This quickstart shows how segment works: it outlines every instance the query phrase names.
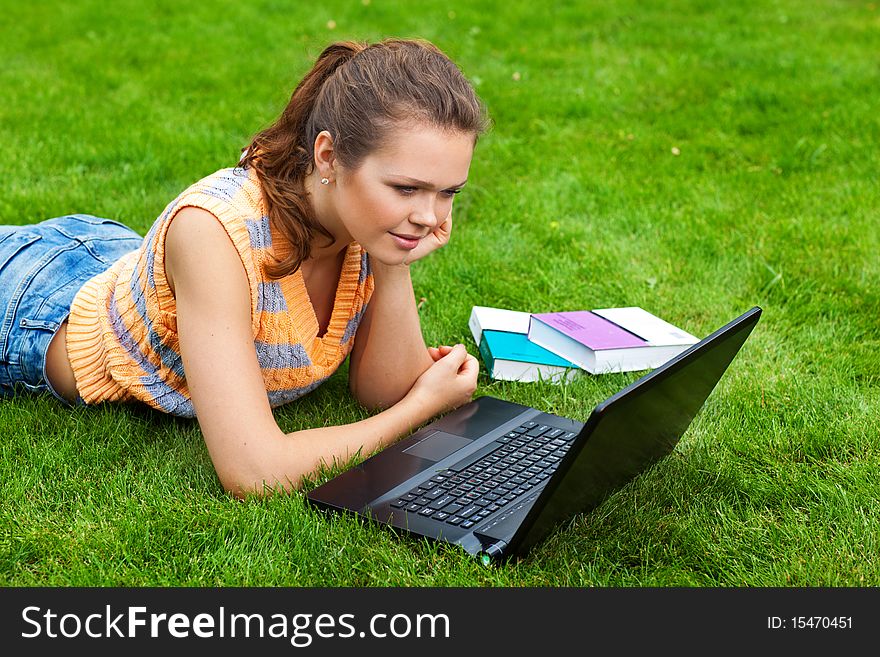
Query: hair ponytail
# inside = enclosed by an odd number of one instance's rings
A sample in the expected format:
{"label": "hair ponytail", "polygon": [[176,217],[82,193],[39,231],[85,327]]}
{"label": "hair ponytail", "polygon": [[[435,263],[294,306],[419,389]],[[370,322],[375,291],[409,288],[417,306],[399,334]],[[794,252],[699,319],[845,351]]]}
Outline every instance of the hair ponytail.
{"label": "hair ponytail", "polygon": [[[312,68],[296,87],[283,113],[275,123],[255,136],[246,151],[239,165],[254,168],[259,179],[271,222],[293,246],[290,258],[267,266],[267,274],[274,278],[280,278],[296,270],[309,255],[308,247],[317,233],[332,242],[333,236],[316,221],[303,182],[312,169],[312,144],[307,139],[306,128],[317,98],[327,78],[362,49],[362,45],[351,42],[333,43],[323,51]],[[293,221],[284,221],[284,217],[297,218]]]}
{"label": "hair ponytail", "polygon": [[427,41],[390,39],[371,45],[355,42],[337,42],[324,49],[312,68],[298,84],[281,116],[271,125],[253,138],[240,162],[240,166],[253,168],[260,181],[270,222],[292,246],[290,256],[266,267],[269,277],[280,278],[296,270],[309,256],[314,236],[321,235],[332,243],[333,237],[316,219],[304,185],[305,179],[313,170],[313,150],[316,137],[323,130],[328,130],[335,140],[337,158],[345,166],[355,168],[366,155],[381,144],[392,124],[402,122],[419,123],[474,133],[475,138],[489,126],[485,109],[459,69],[438,49]]}

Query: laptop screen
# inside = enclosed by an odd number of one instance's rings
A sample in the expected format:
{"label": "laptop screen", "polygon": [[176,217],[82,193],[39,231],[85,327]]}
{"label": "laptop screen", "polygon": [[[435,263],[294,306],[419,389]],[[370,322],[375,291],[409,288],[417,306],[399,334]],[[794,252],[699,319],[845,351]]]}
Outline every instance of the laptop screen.
{"label": "laptop screen", "polygon": [[558,523],[597,506],[610,494],[630,481],[659,459],[671,452],[689,426],[757,323],[762,309],[755,307],[667,363],[649,373],[596,407],[553,480],[544,489],[511,542],[512,552],[524,552],[548,534]]}

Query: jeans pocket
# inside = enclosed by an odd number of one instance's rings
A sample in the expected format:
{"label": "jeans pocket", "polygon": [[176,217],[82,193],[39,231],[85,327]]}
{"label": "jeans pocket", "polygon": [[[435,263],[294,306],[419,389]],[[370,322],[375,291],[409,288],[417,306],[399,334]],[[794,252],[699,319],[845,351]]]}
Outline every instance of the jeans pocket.
{"label": "jeans pocket", "polygon": [[69,288],[72,280],[81,280],[84,273],[96,272],[95,261],[90,258],[83,258],[82,245],[75,241],[64,244],[55,245],[29,258],[18,258],[18,270],[10,280],[10,290],[4,290],[5,313],[0,331],[0,355],[7,359],[14,359],[18,353],[28,353],[20,348],[23,336],[21,331],[42,326],[29,326],[30,322],[50,321],[59,324],[69,311],[69,306],[58,308],[56,303],[49,302],[49,298],[57,300],[56,293]]}
{"label": "jeans pocket", "polygon": [[60,315],[55,317],[48,316],[44,319],[34,319],[22,318],[17,323],[18,338],[16,347],[18,351],[18,355],[12,354],[13,358],[17,359],[20,375],[19,383],[30,386],[29,390],[47,389],[48,383],[45,374],[45,364],[49,345],[59,328],[63,319]]}

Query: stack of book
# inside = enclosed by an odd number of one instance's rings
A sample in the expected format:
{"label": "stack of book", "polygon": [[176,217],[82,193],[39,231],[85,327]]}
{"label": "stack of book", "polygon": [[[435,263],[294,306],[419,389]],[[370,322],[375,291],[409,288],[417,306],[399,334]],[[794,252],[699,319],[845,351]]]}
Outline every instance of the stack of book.
{"label": "stack of book", "polygon": [[612,308],[587,311],[573,311],[536,314],[474,305],[468,325],[491,378],[499,380],[568,382],[584,371],[595,374],[646,370],[657,367],[698,342],[698,338],[639,307]]}

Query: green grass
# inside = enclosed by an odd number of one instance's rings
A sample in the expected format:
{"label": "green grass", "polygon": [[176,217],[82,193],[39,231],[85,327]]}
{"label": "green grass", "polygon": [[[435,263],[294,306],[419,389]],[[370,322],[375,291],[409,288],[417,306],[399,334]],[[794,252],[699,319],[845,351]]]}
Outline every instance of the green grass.
{"label": "green grass", "polygon": [[[14,3],[2,1],[0,138],[4,147],[0,223],[24,224],[75,211],[117,218],[143,233],[171,199],[196,179],[234,162],[248,137],[273,119],[322,46],[334,39],[415,36],[431,39],[456,59],[486,101],[496,126],[478,145],[468,187],[457,200],[456,229],[449,247],[413,267],[428,343],[464,342],[476,354],[466,323],[473,304],[537,311],[640,305],[701,336],[753,305],[766,309],[760,325],[673,454],[594,510],[562,528],[522,562],[485,569],[457,548],[396,536],[378,526],[313,511],[299,493],[241,504],[222,493],[196,424],[133,407],[102,407],[71,413],[46,397],[0,401],[0,585],[585,586],[872,586],[880,585],[880,422],[880,279],[878,65],[880,10],[874,2],[801,0],[756,1],[562,2],[541,9],[533,2],[251,2]],[[594,405],[638,375],[585,376],[570,386],[490,382],[483,373],[478,391],[583,420]],[[275,414],[284,430],[357,420],[367,415],[347,395],[344,368],[321,389]]]}

